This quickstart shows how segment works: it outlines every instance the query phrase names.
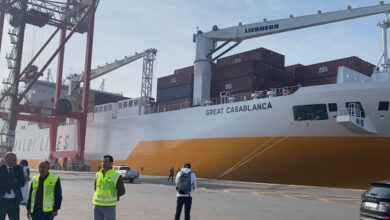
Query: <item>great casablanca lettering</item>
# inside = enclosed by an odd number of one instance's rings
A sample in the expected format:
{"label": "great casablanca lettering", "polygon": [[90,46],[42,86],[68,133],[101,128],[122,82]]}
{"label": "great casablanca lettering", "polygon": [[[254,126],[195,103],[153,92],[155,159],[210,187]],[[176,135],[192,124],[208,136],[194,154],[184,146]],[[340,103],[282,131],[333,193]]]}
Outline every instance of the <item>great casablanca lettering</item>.
{"label": "great casablanca lettering", "polygon": [[217,115],[227,113],[227,114],[234,113],[243,112],[256,111],[263,110],[272,109],[272,106],[270,102],[266,103],[260,103],[251,105],[231,106],[226,107],[222,108],[217,108],[206,110],[206,116]]}

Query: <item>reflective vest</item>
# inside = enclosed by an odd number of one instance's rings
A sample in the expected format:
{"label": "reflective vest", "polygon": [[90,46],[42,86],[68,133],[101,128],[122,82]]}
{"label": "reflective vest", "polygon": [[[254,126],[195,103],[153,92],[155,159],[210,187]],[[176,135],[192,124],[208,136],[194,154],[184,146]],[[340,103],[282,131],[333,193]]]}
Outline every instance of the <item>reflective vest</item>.
{"label": "reflective vest", "polygon": [[[44,180],[43,187],[43,203],[42,208],[43,206],[43,212],[52,212],[53,210],[55,198],[54,197],[55,185],[58,180],[60,176],[58,174],[54,174],[50,172],[49,171],[48,177]],[[33,186],[31,197],[31,205],[30,212],[33,213],[35,204],[35,200],[37,191],[39,184],[39,179],[40,175],[38,175],[33,178],[32,183],[32,188]]]}
{"label": "reflective vest", "polygon": [[99,206],[116,206],[117,202],[117,190],[116,185],[120,175],[112,169],[108,170],[103,176],[103,169],[102,169],[97,173],[96,174],[96,190],[93,197],[93,204]]}

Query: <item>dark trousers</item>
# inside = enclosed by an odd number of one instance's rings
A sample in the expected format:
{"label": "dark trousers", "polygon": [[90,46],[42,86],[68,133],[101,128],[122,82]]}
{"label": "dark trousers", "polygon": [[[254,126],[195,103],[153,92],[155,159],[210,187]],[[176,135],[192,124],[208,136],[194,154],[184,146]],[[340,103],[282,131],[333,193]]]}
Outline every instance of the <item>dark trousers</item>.
{"label": "dark trousers", "polygon": [[2,199],[0,206],[0,220],[5,220],[7,214],[9,219],[10,220],[18,220],[20,219],[19,215],[20,211],[19,205],[16,201],[16,199]]}
{"label": "dark trousers", "polygon": [[168,183],[169,182],[171,178],[173,183],[174,179],[173,174],[170,174],[168,179]]}
{"label": "dark trousers", "polygon": [[175,220],[179,220],[180,218],[181,213],[183,205],[185,206],[185,211],[184,209],[185,215],[185,220],[190,220],[190,213],[192,202],[192,197],[177,197],[177,205],[176,209]]}
{"label": "dark trousers", "polygon": [[51,217],[52,212],[42,212],[44,211],[37,209],[39,210],[34,210],[34,211],[31,216],[32,216],[32,220],[49,220],[53,219]]}

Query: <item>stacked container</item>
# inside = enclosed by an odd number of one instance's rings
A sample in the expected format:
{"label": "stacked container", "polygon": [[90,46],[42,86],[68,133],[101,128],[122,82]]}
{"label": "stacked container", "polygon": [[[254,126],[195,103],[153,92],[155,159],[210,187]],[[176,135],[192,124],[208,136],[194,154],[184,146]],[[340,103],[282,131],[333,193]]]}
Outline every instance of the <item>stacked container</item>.
{"label": "stacked container", "polygon": [[159,78],[157,84],[157,100],[160,105],[170,105],[188,101],[188,100],[192,100],[193,92],[194,66],[190,66],[185,68],[179,69],[174,71],[174,74]]}
{"label": "stacked container", "polygon": [[375,67],[374,65],[363,60],[355,56],[350,57],[319,63],[306,66],[300,65],[295,65],[286,67],[286,71],[288,72],[288,75],[293,75],[293,83],[302,85],[303,86],[310,86],[328,84],[337,83],[337,71],[339,66],[344,66],[359,72],[368,76],[371,76]]}
{"label": "stacked container", "polygon": [[275,52],[262,48],[257,49],[223,58],[217,60],[216,69],[213,73],[211,85],[211,98],[220,97],[221,93],[229,92],[231,94],[250,93],[254,91],[263,90],[284,85],[286,80],[286,73],[284,67],[284,56]]}
{"label": "stacked container", "polygon": [[[337,83],[337,70],[339,66],[344,66],[370,76],[374,70],[375,66],[357,57],[351,57],[319,63],[306,66],[301,64],[298,64],[285,67],[285,56],[264,48],[259,48],[254,50],[249,51],[218,59],[216,63],[212,67],[211,93],[209,97],[214,98],[219,97],[223,94],[230,93],[231,95],[247,93],[286,86],[296,86],[294,85],[308,86]],[[175,70],[174,74],[159,78],[157,88],[157,101],[159,106],[176,105],[192,103],[193,94],[194,72],[194,67],[190,66],[182,69]]]}

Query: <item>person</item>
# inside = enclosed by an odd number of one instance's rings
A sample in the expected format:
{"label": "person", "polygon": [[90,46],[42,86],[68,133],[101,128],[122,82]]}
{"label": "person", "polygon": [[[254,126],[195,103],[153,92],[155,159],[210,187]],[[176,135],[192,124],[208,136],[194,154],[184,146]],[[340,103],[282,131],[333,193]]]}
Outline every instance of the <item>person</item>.
{"label": "person", "polygon": [[29,195],[26,207],[27,209],[27,218],[34,220],[47,220],[54,219],[54,217],[58,215],[58,210],[60,209],[62,201],[62,192],[60,180],[60,176],[49,171],[50,165],[49,161],[45,160],[39,163],[39,174],[33,177],[32,180],[29,192]]}
{"label": "person", "polygon": [[170,170],[169,179],[168,177],[168,182],[169,182],[171,178],[172,182],[174,181],[174,167],[172,166]]}
{"label": "person", "polygon": [[176,172],[176,177],[177,175],[181,170],[179,167],[178,170]]}
{"label": "person", "polygon": [[197,186],[197,184],[196,175],[192,172],[191,171],[191,164],[186,162],[184,166],[181,170],[177,175],[175,181],[176,185],[177,197],[177,202],[176,209],[175,220],[179,220],[180,218],[181,213],[183,205],[185,206],[185,220],[190,220],[190,212],[192,204],[192,200],[193,194]]}
{"label": "person", "polygon": [[24,185],[21,189],[23,197],[23,201],[21,203],[22,205],[26,205],[28,200],[29,190],[30,172],[28,165],[28,161],[26,160],[21,160],[20,165],[23,169],[24,176],[25,180],[25,184]]}
{"label": "person", "polygon": [[121,175],[112,169],[113,161],[113,157],[110,155],[104,155],[102,162],[102,168],[96,173],[96,177],[94,185],[95,192],[92,201],[94,205],[94,220],[116,220],[116,205],[119,200],[119,198],[125,194],[125,189],[123,179]]}
{"label": "person", "polygon": [[19,204],[23,199],[21,189],[24,185],[25,181],[23,173],[23,170],[21,166],[17,165],[17,157],[15,153],[8,152],[5,156],[5,163],[0,168],[0,220],[5,220],[7,214],[9,219],[10,220],[20,220],[20,211]]}
{"label": "person", "polygon": [[63,158],[63,163],[62,170],[67,170],[67,164],[68,158]]}

